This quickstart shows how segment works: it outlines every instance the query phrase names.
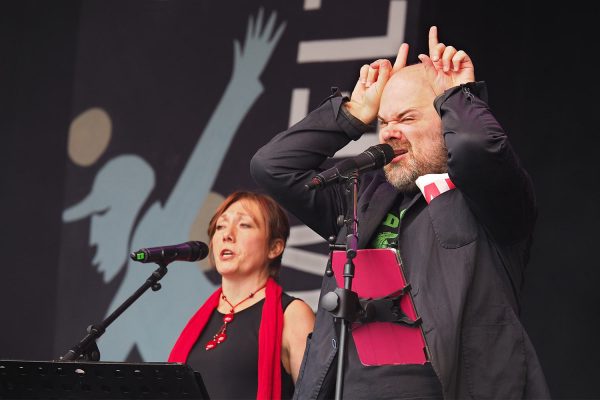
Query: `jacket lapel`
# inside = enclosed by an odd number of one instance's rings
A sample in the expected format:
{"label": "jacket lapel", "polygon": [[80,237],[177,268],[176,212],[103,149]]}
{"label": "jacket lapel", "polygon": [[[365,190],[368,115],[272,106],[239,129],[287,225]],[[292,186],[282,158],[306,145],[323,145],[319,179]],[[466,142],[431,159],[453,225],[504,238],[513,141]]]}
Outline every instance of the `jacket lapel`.
{"label": "jacket lapel", "polygon": [[384,181],[377,185],[377,187],[372,196],[363,196],[358,205],[358,216],[359,225],[358,232],[359,230],[358,248],[366,248],[373,234],[395,201],[398,194],[397,190],[390,185],[385,179],[382,173],[377,179],[381,179]]}

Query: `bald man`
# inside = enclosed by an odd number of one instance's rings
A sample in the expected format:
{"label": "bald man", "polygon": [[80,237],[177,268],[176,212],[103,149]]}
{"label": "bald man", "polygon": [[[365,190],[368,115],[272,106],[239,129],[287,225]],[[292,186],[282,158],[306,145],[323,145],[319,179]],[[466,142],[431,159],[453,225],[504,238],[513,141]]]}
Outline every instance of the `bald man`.
{"label": "bald man", "polygon": [[[365,362],[369,351],[398,348],[389,339],[383,345],[374,338],[370,348],[357,340],[355,327],[348,336],[342,386],[344,399],[487,399],[549,398],[546,382],[533,347],[519,319],[519,293],[536,217],[536,206],[532,182],[520,163],[503,129],[488,108],[485,82],[476,82],[473,64],[467,53],[439,42],[436,26],[429,31],[429,55],[419,55],[420,64],[406,65],[409,46],[403,43],[393,66],[385,58],[362,67],[350,100],[335,92],[303,120],[275,137],[255,154],[250,167],[255,180],[285,207],[324,238],[334,235],[343,244],[348,231],[337,224],[337,215],[348,215],[343,184],[333,184],[318,190],[307,191],[304,186],[317,174],[325,161],[352,140],[373,129],[371,124],[379,120],[379,141],[394,147],[394,157],[383,169],[360,174],[358,201],[358,249],[394,248],[398,253],[420,324],[408,328],[421,330],[424,340],[424,361],[406,363],[401,355],[377,363]],[[315,328],[305,353],[295,393],[295,399],[331,399],[335,393],[340,327],[332,314],[319,306]],[[334,276],[324,275],[321,295],[340,287]],[[378,265],[370,265],[370,275],[378,275]]]}

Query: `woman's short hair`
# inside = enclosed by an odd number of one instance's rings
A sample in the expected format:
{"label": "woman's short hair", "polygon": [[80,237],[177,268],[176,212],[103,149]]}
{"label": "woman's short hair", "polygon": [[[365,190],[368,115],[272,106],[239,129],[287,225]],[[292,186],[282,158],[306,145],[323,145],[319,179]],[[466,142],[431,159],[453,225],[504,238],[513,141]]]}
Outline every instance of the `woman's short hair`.
{"label": "woman's short hair", "polygon": [[[280,205],[271,197],[262,193],[240,190],[232,193],[219,205],[210,221],[207,232],[211,243],[216,230],[217,219],[234,203],[241,201],[250,201],[257,205],[265,222],[268,243],[270,247],[276,239],[281,239],[285,248],[290,232],[290,227],[288,218],[286,213]],[[281,266],[283,251],[278,257],[272,260],[269,264],[269,275],[275,278],[278,276]]]}

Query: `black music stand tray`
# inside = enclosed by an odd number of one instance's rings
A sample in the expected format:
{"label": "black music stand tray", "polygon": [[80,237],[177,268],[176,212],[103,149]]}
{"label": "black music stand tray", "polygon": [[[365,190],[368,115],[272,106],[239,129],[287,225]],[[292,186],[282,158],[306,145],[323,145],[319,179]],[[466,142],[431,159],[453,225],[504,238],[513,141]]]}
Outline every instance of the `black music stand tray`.
{"label": "black music stand tray", "polygon": [[188,365],[179,363],[139,363],[105,362],[45,361],[0,360],[0,399],[196,399],[205,400],[209,399],[201,376]]}

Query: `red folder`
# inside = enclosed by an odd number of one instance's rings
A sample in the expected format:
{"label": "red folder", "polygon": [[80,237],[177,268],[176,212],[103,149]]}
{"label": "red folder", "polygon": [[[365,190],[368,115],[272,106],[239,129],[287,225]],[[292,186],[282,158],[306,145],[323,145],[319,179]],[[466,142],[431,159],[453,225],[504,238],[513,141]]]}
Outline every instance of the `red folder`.
{"label": "red folder", "polygon": [[[391,322],[371,322],[364,324],[353,323],[351,329],[351,333],[360,359],[363,365],[372,366],[380,365],[423,364],[427,361],[426,352],[426,344],[421,326],[413,327]],[[355,268],[355,272],[352,284],[352,290],[357,293],[360,298],[376,298],[383,297],[400,290],[406,286],[406,282],[398,254],[396,249],[367,249],[357,250],[357,254],[353,261]],[[344,288],[343,272],[346,261],[346,251],[334,251],[332,257],[332,265],[338,287]],[[400,308],[410,319],[414,320],[418,318],[410,292],[400,298]]]}

